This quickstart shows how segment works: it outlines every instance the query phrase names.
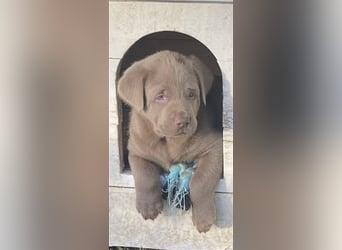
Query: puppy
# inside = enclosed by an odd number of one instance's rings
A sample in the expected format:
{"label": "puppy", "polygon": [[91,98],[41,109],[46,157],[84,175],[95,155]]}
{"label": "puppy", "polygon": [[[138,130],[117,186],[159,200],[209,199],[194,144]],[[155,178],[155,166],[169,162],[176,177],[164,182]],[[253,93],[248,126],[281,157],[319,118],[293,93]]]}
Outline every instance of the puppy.
{"label": "puppy", "polygon": [[206,106],[206,96],[211,88],[213,81],[213,76],[210,70],[195,56],[185,56],[176,52],[166,51],[161,51],[136,62],[126,70],[118,82],[118,96],[131,107],[128,147],[129,152],[128,159],[134,177],[136,190],[136,207],[145,219],[155,219],[163,209],[160,175],[162,170],[167,171],[172,164],[183,162],[197,162],[197,168],[190,182],[190,197],[192,204],[192,221],[199,232],[207,232],[216,219],[215,190],[222,173],[222,133],[215,131],[211,128],[209,116]]}

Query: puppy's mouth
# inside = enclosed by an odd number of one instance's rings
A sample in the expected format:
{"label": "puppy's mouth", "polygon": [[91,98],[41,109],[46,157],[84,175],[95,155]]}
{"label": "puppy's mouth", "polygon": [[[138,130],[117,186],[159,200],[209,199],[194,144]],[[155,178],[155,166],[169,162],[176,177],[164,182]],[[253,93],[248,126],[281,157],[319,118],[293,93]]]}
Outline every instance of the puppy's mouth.
{"label": "puppy's mouth", "polygon": [[182,136],[189,135],[189,132],[184,131],[180,131],[176,133],[172,136],[174,137],[178,137]]}
{"label": "puppy's mouth", "polygon": [[178,129],[172,131],[164,129],[158,128],[156,128],[155,131],[158,136],[165,137],[181,137],[190,136],[194,133],[194,129],[190,128],[186,128]]}

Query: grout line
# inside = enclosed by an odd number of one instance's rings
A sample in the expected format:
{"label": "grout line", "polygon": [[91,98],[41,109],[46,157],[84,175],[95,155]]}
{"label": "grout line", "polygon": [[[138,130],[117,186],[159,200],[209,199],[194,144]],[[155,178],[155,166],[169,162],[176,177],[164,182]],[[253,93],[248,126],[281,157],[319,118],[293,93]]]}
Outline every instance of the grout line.
{"label": "grout line", "polygon": [[129,189],[136,189],[133,187],[123,186],[109,185],[110,188],[116,188]]}

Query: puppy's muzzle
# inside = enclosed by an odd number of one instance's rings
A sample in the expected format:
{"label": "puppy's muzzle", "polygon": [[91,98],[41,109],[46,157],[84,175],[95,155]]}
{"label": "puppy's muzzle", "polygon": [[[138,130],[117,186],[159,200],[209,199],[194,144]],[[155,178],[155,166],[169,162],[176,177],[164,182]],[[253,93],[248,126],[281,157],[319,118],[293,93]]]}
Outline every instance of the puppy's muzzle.
{"label": "puppy's muzzle", "polygon": [[177,130],[182,131],[186,130],[189,127],[191,123],[191,119],[189,115],[187,115],[187,113],[183,111],[177,113],[174,120],[174,123]]}
{"label": "puppy's muzzle", "polygon": [[188,131],[191,127],[191,117],[184,111],[183,111],[176,113],[176,114],[174,118],[174,127],[176,131],[177,134],[184,134],[190,131]]}

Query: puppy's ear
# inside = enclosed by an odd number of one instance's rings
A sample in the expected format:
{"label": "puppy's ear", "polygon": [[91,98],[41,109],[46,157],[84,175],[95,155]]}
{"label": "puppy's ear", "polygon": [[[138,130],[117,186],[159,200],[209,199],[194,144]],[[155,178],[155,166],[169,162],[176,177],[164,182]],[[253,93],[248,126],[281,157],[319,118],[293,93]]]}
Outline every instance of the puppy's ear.
{"label": "puppy's ear", "polygon": [[147,70],[138,62],[136,62],[125,71],[123,75],[119,80],[117,90],[118,90],[118,94],[123,101],[133,108],[140,112],[144,109],[144,87],[147,76]]}
{"label": "puppy's ear", "polygon": [[214,77],[210,69],[202,62],[195,56],[191,55],[189,58],[191,62],[199,82],[200,86],[201,94],[204,105],[206,105],[206,96],[210,90],[212,86]]}

